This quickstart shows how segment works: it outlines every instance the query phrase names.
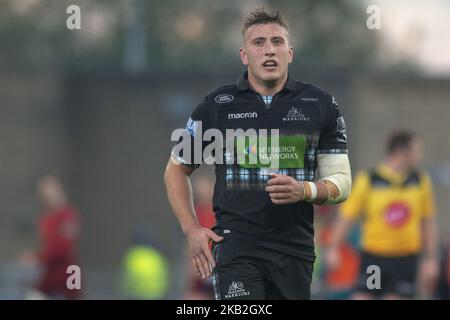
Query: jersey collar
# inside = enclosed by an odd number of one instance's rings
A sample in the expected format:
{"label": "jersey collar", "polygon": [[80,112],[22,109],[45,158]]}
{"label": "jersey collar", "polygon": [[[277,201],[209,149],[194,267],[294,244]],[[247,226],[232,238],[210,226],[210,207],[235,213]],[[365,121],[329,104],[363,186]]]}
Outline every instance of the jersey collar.
{"label": "jersey collar", "polygon": [[401,184],[402,183],[408,178],[409,174],[403,174],[395,171],[388,166],[384,163],[383,163],[378,166],[378,171],[380,175],[389,180],[395,183]]}
{"label": "jersey collar", "polygon": [[[246,71],[239,79],[236,84],[237,85],[237,89],[240,91],[250,90],[250,88],[248,82],[248,71]],[[283,90],[287,90],[292,91],[294,90],[296,85],[296,81],[290,77],[289,73],[288,76],[288,77],[284,87]]]}

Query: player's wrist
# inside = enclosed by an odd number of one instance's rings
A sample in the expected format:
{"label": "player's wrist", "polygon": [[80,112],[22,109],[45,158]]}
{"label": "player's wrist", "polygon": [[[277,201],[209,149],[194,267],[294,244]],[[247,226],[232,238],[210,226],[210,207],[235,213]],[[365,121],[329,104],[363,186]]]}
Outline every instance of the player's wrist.
{"label": "player's wrist", "polygon": [[302,200],[310,202],[314,202],[317,198],[317,188],[314,182],[304,181],[300,181],[299,183],[301,186],[303,190],[303,196]]}
{"label": "player's wrist", "polygon": [[186,235],[184,236],[188,236],[194,232],[200,229],[202,227],[197,223],[191,223],[182,227],[183,233]]}
{"label": "player's wrist", "polygon": [[299,189],[299,195],[300,195],[298,200],[301,201],[305,200],[306,194],[306,190],[304,184],[304,182],[302,181],[297,181],[297,182]]}

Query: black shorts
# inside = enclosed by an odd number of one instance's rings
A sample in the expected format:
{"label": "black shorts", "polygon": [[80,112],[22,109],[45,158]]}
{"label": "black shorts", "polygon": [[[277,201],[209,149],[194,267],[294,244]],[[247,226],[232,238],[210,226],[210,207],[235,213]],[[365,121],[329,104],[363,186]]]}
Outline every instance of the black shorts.
{"label": "black shorts", "polygon": [[313,262],[272,249],[264,248],[258,245],[256,241],[245,239],[225,239],[213,246],[213,255],[216,262],[216,267],[213,272],[213,280],[215,300],[255,300],[278,299],[310,299],[310,288],[313,270]]}
{"label": "black shorts", "polygon": [[[361,266],[358,283],[357,291],[359,292],[368,293],[378,297],[388,294],[395,294],[401,297],[407,298],[411,298],[415,296],[416,292],[417,255],[411,255],[399,257],[384,257],[363,252],[361,259]],[[381,278],[380,285],[380,289],[375,288],[371,289],[368,288],[367,281],[373,273],[367,273],[367,268],[372,265],[379,266]]]}

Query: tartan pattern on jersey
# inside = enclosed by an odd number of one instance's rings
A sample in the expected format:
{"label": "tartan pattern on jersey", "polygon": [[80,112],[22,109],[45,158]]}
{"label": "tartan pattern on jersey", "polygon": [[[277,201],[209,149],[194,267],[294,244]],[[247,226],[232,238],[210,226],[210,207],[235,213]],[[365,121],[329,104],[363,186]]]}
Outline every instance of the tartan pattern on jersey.
{"label": "tartan pattern on jersey", "polygon": [[272,103],[272,98],[274,97],[270,96],[261,95],[262,98],[267,107],[270,107],[271,101]]}
{"label": "tartan pattern on jersey", "polygon": [[315,181],[316,162],[317,154],[318,135],[306,135],[306,145],[304,159],[304,168],[282,168],[278,169],[262,168],[244,168],[236,164],[226,165],[226,169],[225,180],[227,189],[256,189],[260,190],[265,188],[270,177],[269,173],[276,173],[290,176],[299,181]]}

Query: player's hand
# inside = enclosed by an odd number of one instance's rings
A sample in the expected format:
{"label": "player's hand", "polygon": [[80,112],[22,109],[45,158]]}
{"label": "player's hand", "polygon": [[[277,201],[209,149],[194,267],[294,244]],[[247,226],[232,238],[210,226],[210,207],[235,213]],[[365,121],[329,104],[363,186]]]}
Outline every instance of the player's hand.
{"label": "player's hand", "polygon": [[341,263],[341,258],[340,253],[338,249],[333,247],[330,247],[330,248],[326,250],[324,258],[326,267],[327,267],[327,270],[331,272],[336,270],[336,269],[340,267]]}
{"label": "player's hand", "polygon": [[266,192],[268,192],[271,199],[274,204],[290,204],[295,203],[299,201],[304,200],[305,194],[305,190],[303,184],[291,177],[286,175],[276,174],[270,174],[271,178],[269,180],[265,189]]}
{"label": "player's hand", "polygon": [[439,274],[439,263],[437,258],[426,258],[420,263],[419,274],[419,282],[421,294],[428,295],[432,293],[436,285]]}
{"label": "player's hand", "polygon": [[224,238],[219,236],[210,229],[198,226],[186,232],[187,239],[190,253],[192,257],[192,261],[196,269],[199,276],[204,279],[211,276],[213,268],[215,268],[215,262],[209,247],[209,241],[212,240],[216,242],[220,242]]}

